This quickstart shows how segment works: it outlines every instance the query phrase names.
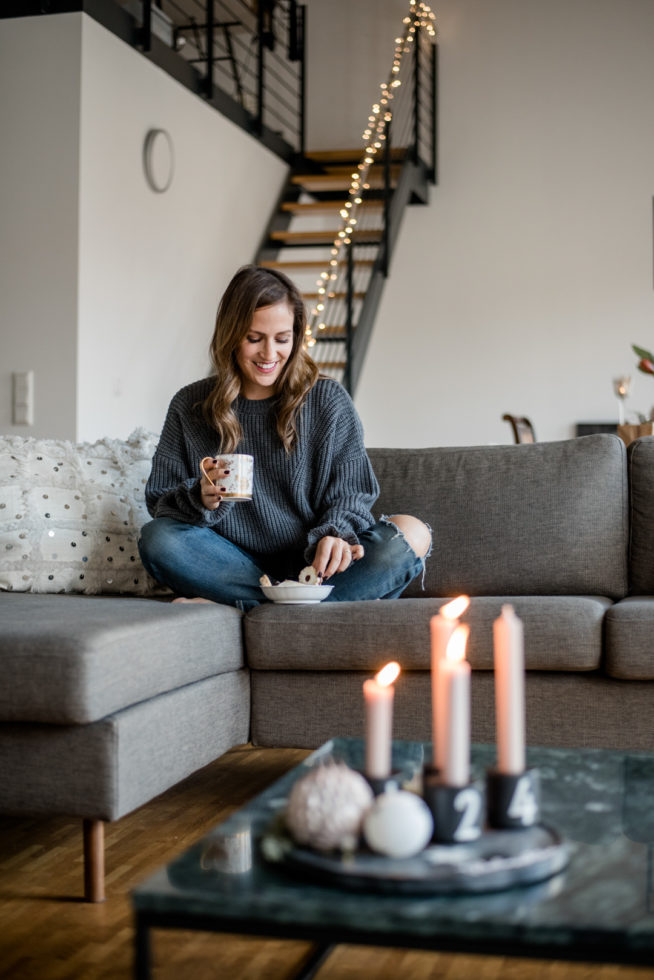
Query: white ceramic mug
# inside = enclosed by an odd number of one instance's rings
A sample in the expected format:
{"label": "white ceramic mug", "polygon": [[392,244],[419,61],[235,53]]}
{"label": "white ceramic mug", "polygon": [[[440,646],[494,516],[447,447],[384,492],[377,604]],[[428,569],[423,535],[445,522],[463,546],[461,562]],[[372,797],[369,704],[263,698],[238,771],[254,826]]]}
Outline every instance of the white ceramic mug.
{"label": "white ceramic mug", "polygon": [[221,470],[225,469],[230,471],[227,475],[220,477],[218,482],[211,481],[214,485],[226,488],[222,493],[223,500],[251,500],[253,493],[253,469],[254,461],[252,456],[244,454],[222,454],[215,457],[207,457],[203,459],[200,465],[205,476],[210,479],[207,472],[214,468],[212,458],[217,458],[216,468]]}

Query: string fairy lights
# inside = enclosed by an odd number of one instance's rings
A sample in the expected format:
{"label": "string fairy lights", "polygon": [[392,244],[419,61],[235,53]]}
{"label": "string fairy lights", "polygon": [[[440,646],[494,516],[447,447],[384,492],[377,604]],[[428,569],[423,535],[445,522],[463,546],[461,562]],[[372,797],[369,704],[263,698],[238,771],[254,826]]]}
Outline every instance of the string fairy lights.
{"label": "string fairy lights", "polygon": [[339,267],[342,262],[342,252],[352,243],[352,236],[359,221],[359,210],[363,202],[363,194],[370,189],[369,172],[384,145],[387,135],[387,128],[393,116],[392,102],[403,81],[399,78],[403,56],[409,53],[418,31],[425,30],[429,37],[436,38],[435,15],[425,0],[410,0],[409,12],[403,19],[403,32],[396,38],[392,66],[387,80],[381,83],[379,99],[373,105],[363,134],[364,148],[360,162],[351,174],[348,196],[339,212],[340,226],[331,247],[329,261],[316,282],[318,298],[310,313],[306,329],[305,346],[309,348],[315,346],[321,331],[325,331],[327,317],[325,312],[328,301],[334,298]]}

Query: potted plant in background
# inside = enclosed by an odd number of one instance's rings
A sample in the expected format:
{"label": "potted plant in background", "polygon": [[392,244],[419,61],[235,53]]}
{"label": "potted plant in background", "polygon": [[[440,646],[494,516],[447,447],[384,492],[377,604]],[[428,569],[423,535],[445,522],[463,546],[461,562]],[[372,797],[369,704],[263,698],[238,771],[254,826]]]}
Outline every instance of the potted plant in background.
{"label": "potted plant in background", "polygon": [[[649,418],[641,413],[636,413],[640,422],[632,424],[624,424],[622,417],[618,426],[618,433],[627,445],[636,439],[643,436],[650,436],[654,434],[654,423],[651,418],[654,412],[650,412]],[[632,345],[632,349],[638,358],[637,369],[643,373],[654,376],[654,353],[636,345]]]}
{"label": "potted plant in background", "polygon": [[646,374],[654,375],[654,354],[648,350],[632,344],[632,349],[639,358],[639,361],[637,366],[640,371]]}

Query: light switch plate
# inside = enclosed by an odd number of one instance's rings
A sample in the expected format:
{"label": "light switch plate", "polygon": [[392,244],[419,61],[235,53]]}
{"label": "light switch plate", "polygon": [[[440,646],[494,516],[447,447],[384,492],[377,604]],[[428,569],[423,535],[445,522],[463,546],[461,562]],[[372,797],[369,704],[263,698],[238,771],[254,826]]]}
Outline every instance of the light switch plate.
{"label": "light switch plate", "polygon": [[14,372],[12,376],[13,382],[13,401],[12,405],[13,425],[33,425],[34,409],[34,372],[30,370],[25,372]]}

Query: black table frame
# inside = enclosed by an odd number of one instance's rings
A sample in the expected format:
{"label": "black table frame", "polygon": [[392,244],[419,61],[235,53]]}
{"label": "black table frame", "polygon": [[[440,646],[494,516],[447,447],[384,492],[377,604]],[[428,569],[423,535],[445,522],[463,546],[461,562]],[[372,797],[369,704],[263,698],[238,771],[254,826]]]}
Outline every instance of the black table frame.
{"label": "black table frame", "polygon": [[461,940],[424,937],[403,934],[399,931],[387,935],[387,941],[378,933],[359,929],[342,934],[328,926],[321,929],[273,924],[268,933],[260,923],[254,924],[246,919],[221,919],[215,916],[187,916],[181,923],[178,914],[136,911],[135,980],[151,980],[151,953],[150,932],[152,928],[190,930],[311,942],[315,944],[315,948],[295,976],[295,980],[307,980],[315,974],[335,946],[341,944],[393,947],[447,953],[472,953],[479,955],[555,960],[570,962],[614,963],[621,965],[652,965],[651,953],[644,950],[641,956],[634,950],[618,950],[614,941],[606,939],[601,932],[588,931],[587,936],[572,949],[567,948],[558,955],[556,946],[545,944],[524,944],[485,940],[477,942],[472,946],[468,937]]}

